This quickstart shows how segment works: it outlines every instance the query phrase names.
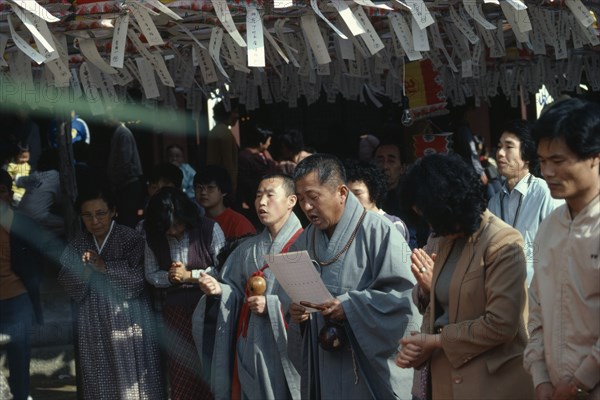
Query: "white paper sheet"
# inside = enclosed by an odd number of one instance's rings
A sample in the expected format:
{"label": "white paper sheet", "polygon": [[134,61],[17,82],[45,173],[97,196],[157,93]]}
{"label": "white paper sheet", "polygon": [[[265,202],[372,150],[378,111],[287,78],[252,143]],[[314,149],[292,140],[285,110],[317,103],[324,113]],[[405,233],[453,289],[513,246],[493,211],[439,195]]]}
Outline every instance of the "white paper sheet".
{"label": "white paper sheet", "polygon": [[[319,274],[306,251],[299,251],[273,255],[272,254],[264,256],[265,261],[269,264],[269,267],[274,274],[278,282],[292,300],[293,302],[299,304],[301,300],[317,304],[321,304],[334,298],[325,286]],[[317,310],[307,309],[311,312]]]}

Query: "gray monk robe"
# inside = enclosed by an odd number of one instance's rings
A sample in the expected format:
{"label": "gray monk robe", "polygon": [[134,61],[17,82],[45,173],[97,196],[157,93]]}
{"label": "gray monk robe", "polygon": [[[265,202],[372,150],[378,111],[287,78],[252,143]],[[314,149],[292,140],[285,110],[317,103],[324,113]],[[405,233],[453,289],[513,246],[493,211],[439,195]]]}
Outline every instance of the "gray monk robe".
{"label": "gray monk robe", "polygon": [[[220,300],[214,348],[212,352],[212,360],[203,359],[204,369],[210,370],[210,384],[216,399],[231,399],[232,374],[236,347],[237,347],[237,367],[243,399],[300,399],[300,377],[287,354],[287,324],[282,314],[282,310],[287,311],[290,301],[278,284],[269,268],[264,269],[264,276],[267,282],[266,299],[266,313],[260,316],[251,312],[246,337],[241,336],[235,341],[237,323],[245,296],[245,284],[251,274],[261,269],[265,263],[263,256],[269,254],[278,254],[301,227],[298,218],[292,213],[273,243],[268,229],[264,229],[260,234],[245,241],[231,253],[224,265],[221,274],[222,294]],[[201,357],[203,353],[204,320],[206,309],[206,296],[202,296],[193,317],[193,330],[195,342]]]}
{"label": "gray monk robe", "polygon": [[[335,352],[324,351],[318,344],[318,334],[325,321],[319,313],[313,313],[310,320],[301,324],[300,329],[293,329],[297,324],[290,324],[290,332],[302,332],[300,361],[293,352],[292,344],[296,338],[290,337],[289,351],[302,375],[302,397],[313,399],[397,399],[404,393],[409,393],[412,380],[394,362],[399,340],[406,333],[419,330],[420,321],[414,319],[418,313],[411,300],[411,291],[415,283],[410,268],[410,255],[407,244],[396,228],[377,214],[367,212],[350,247],[338,260],[327,266],[318,266],[323,282],[332,295],[341,301],[346,318],[344,325],[349,340],[347,346]],[[349,193],[344,212],[330,240],[325,233],[310,224],[289,251],[307,250],[313,260],[325,262],[331,260],[347,245],[364,209],[353,194]]]}

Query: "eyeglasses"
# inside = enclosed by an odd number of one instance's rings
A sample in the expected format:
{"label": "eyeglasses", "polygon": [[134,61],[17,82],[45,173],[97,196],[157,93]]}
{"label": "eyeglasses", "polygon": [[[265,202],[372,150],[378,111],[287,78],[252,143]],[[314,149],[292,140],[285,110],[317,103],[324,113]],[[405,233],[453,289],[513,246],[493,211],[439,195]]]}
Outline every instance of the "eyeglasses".
{"label": "eyeglasses", "polygon": [[81,218],[87,221],[91,221],[95,218],[97,220],[101,220],[105,218],[106,218],[109,213],[108,209],[105,211],[99,211],[92,214],[93,213],[85,213],[81,214]]}
{"label": "eyeglasses", "polygon": [[212,193],[214,192],[219,188],[215,185],[196,185],[195,190],[200,193],[204,191],[208,192],[206,193]]}

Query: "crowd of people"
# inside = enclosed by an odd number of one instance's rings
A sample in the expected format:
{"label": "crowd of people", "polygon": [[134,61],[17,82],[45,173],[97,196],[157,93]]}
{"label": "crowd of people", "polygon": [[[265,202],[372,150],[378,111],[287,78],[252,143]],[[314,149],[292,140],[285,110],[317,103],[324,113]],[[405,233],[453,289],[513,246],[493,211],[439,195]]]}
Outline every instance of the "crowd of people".
{"label": "crowd of people", "polygon": [[[33,322],[43,323],[39,291],[42,260],[59,247],[57,279],[72,299],[79,396],[85,399],[531,399],[600,399],[600,105],[570,98],[549,106],[535,123],[514,120],[501,128],[494,161],[501,182],[493,191],[483,169],[454,154],[429,154],[408,167],[401,162],[400,146],[378,139],[359,160],[345,160],[298,145],[298,131],[285,132],[286,156],[277,161],[269,153],[273,132],[254,127],[241,151],[229,127],[237,121],[238,111],[217,103],[214,114],[217,124],[208,136],[208,165],[195,169],[187,163],[181,146],[171,145],[165,150],[165,163],[156,165],[149,175],[145,202],[141,164],[133,135],[125,125],[115,122],[105,188],[96,181],[81,185],[74,205],[82,230],[64,245],[60,230],[66,198],[60,187],[57,159],[42,154],[31,171],[9,164],[0,173],[0,332],[11,338],[6,347],[10,389],[15,400],[26,400],[29,395],[30,334]],[[292,299],[269,266],[271,255],[305,251],[331,297],[318,305]],[[27,146],[22,142],[13,163],[27,161]],[[24,190],[15,202],[15,186]]]}

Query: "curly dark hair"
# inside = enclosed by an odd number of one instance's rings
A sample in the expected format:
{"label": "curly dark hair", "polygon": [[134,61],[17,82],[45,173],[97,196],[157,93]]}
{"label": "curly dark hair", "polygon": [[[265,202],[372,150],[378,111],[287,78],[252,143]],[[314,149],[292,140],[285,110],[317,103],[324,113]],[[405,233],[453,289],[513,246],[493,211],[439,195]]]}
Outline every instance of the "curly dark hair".
{"label": "curly dark hair", "polygon": [[433,154],[420,159],[409,169],[402,182],[401,199],[401,206],[410,214],[415,214],[415,210],[424,218],[431,227],[435,236],[443,236],[459,233],[469,236],[479,229],[483,213],[486,209],[487,203],[483,184],[473,169],[466,164],[458,155],[449,155]]}
{"label": "curly dark hair", "polygon": [[348,183],[353,182],[363,182],[366,186],[369,192],[369,199],[376,204],[377,208],[381,208],[385,199],[387,192],[387,179],[383,171],[372,164],[363,161],[351,160],[345,160],[346,180]]}

